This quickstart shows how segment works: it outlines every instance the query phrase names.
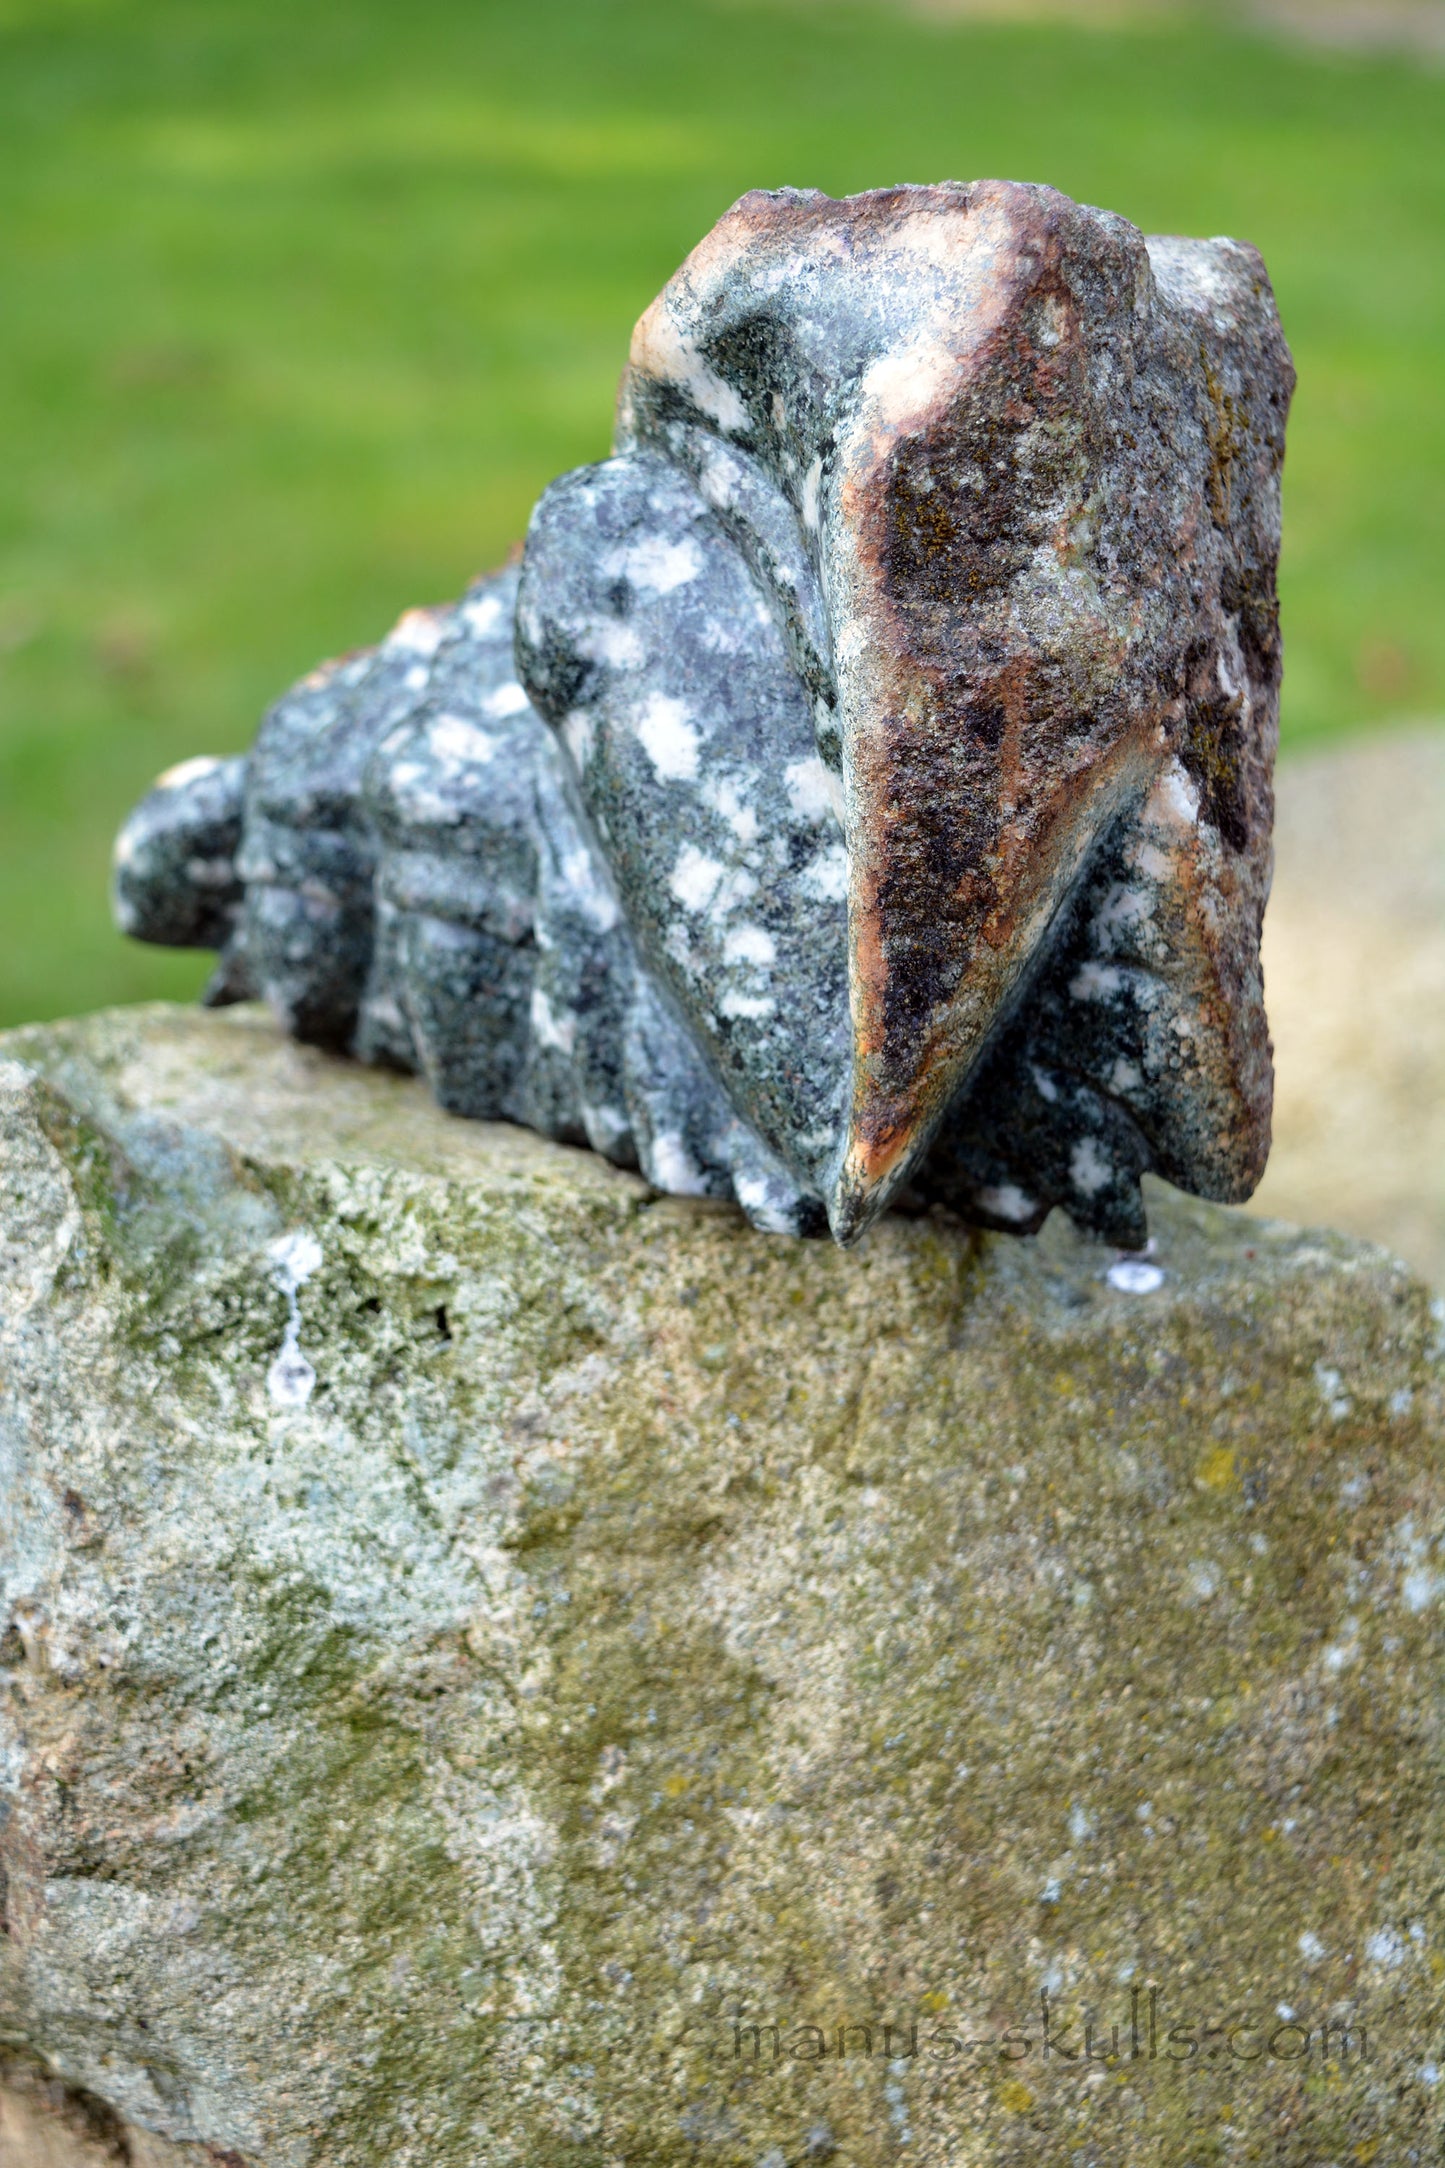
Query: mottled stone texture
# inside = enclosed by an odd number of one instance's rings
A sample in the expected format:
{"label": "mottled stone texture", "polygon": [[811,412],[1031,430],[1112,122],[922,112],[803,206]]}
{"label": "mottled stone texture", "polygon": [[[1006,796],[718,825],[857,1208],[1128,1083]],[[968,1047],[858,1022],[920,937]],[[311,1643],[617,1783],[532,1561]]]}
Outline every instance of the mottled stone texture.
{"label": "mottled stone texture", "polygon": [[1280,657],[1275,588],[1283,430],[1293,376],[1260,257],[1242,243],[1159,240],[1044,188],[988,181],[833,198],[794,190],[746,195],[696,250],[636,327],[613,459],[557,481],[536,508],[520,573],[481,581],[455,609],[410,613],[380,649],[321,670],[272,710],[248,766],[185,767],[141,806],[120,840],[120,922],[146,939],[226,943],[215,998],[261,992],[298,1037],[420,1072],[452,1111],[511,1118],[639,1169],[660,1190],[736,1198],[759,1228],[855,1238],[892,1199],[942,1200],[968,1221],[1028,1233],[1054,1205],[1122,1245],[1145,1241],[1140,1175],[1151,1169],[1208,1198],[1247,1197],[1268,1152],[1271,1073],[1259,974]]}
{"label": "mottled stone texture", "polygon": [[1441,1813],[1442,1325],[1422,1288],[1378,1251],[1151,1192],[1156,1258],[1119,1265],[1057,1218],[1030,1244],[895,1214],[856,1251],[762,1241],[725,1205],[663,1199],[598,1156],[440,1113],[418,1082],[300,1048],[244,1008],[222,1016],[146,1010],[10,1035],[0,1049],[0,1863],[0,2061],[78,2097],[88,2128],[144,2130],[243,2168],[838,2168],[1435,2164],[1445,2144],[1438,2033],[1445,1839]]}

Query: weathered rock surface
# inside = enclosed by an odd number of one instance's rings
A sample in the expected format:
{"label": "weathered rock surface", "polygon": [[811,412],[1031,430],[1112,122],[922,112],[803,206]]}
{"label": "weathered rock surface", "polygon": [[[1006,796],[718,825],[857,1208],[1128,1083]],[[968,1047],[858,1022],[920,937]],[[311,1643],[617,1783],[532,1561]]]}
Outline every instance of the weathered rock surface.
{"label": "weathered rock surface", "polygon": [[439,1113],[420,1084],[283,1042],[258,1014],[146,1010],[9,1035],[0,1050],[0,1633],[5,1933],[0,1939],[0,2041],[19,2076],[0,2128],[21,2159],[114,2158],[501,2168],[935,2164],[1436,2162],[1445,2136],[1438,2031],[1445,1823],[1440,1786],[1442,1325],[1422,1287],[1379,1251],[1153,1193],[1156,1257],[1120,1261],[1055,1220],[1025,1243],[895,1216],[853,1253],[754,1235],[728,1206],[656,1197],[598,1157]]}

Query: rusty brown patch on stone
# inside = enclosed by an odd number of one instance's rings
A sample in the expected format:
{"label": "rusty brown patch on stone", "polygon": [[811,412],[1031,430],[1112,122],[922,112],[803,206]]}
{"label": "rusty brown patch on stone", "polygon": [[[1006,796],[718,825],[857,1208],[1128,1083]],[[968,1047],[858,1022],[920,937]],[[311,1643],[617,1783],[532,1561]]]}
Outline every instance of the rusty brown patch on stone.
{"label": "rusty brown patch on stone", "polygon": [[1104,684],[1124,642],[1100,621],[1069,649],[1028,639],[1012,619],[1011,592],[1035,554],[1057,537],[1062,499],[1067,548],[1075,549],[1068,513],[1085,501],[1111,448],[1088,393],[1084,311],[1068,271],[1069,207],[1019,192],[1008,260],[992,277],[1008,290],[999,325],[968,360],[961,385],[930,422],[881,447],[873,469],[850,480],[845,501],[860,530],[859,557],[880,666],[872,711],[856,716],[850,743],[859,820],[849,843],[856,862],[851,932],[858,1073],[849,1166],[857,1183],[882,1180],[908,1154],[978,1049],[1019,965],[1021,945],[1053,903],[1079,832],[1103,813],[1099,770],[1135,722]]}

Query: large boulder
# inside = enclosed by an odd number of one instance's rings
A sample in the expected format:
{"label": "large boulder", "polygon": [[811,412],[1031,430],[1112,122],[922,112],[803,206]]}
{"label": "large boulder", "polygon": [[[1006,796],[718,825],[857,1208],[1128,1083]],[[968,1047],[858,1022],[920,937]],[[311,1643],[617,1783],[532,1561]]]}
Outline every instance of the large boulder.
{"label": "large boulder", "polygon": [[938,1217],[883,1220],[858,1251],[752,1233],[730,1206],[659,1198],[598,1158],[439,1113],[419,1084],[287,1044],[258,1013],[149,1009],[12,1034],[0,1046],[0,1860],[0,2042],[11,2068],[6,2160],[228,2161],[254,2168],[752,2168],[1100,2164],[1436,2162],[1445,2139],[1436,2014],[1445,1947],[1441,1742],[1442,1326],[1425,1289],[1381,1251],[1153,1193],[1154,1256],[1122,1259],[1053,1221],[1032,1241],[971,1233]]}

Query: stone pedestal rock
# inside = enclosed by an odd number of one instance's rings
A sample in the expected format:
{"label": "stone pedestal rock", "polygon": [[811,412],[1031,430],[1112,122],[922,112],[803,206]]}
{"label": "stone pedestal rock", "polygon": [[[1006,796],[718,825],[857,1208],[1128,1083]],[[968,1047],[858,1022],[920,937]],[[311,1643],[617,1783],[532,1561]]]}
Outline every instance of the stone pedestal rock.
{"label": "stone pedestal rock", "polygon": [[1154,1256],[1124,1260],[1053,1222],[1030,1243],[894,1216],[856,1252],[754,1234],[730,1206],[657,1197],[596,1157],[439,1113],[420,1084],[284,1043],[256,1013],[152,1010],[11,1034],[0,1049],[0,1861],[0,2027],[10,2156],[418,2168],[793,2168],[793,2164],[1400,2163],[1440,2159],[1441,1734],[1442,1326],[1425,1290],[1380,1251],[1153,1193]]}

